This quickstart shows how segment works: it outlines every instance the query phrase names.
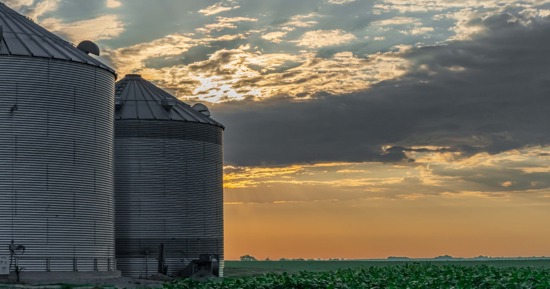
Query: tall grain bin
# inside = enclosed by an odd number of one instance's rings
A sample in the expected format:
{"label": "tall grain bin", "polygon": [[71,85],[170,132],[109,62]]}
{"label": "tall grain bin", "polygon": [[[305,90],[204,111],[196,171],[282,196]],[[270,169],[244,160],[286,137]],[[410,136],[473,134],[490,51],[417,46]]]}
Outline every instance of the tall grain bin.
{"label": "tall grain bin", "polygon": [[195,261],[203,255],[210,262],[213,275],[223,275],[223,179],[222,134],[224,127],[209,117],[208,109],[202,105],[191,107],[137,75],[128,75],[116,84],[115,145],[116,252],[117,266],[124,276],[145,277],[161,272],[171,275],[189,274],[200,267],[202,261]]}
{"label": "tall grain bin", "polygon": [[[115,76],[114,71],[89,55],[0,3],[0,255],[8,256],[11,272],[22,270],[21,278],[49,278],[79,276],[116,276],[114,256],[114,169],[113,156],[114,142],[113,99]],[[83,47],[96,48],[91,42],[84,42]]]}

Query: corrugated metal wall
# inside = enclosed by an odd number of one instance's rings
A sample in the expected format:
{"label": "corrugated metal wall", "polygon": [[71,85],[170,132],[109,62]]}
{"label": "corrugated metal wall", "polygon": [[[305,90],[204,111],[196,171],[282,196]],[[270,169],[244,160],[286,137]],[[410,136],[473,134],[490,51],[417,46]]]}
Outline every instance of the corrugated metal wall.
{"label": "corrugated metal wall", "polygon": [[113,148],[114,126],[113,119],[114,103],[113,98],[115,77],[111,72],[94,66],[67,61],[28,57],[0,56],[0,254],[9,255],[8,246],[12,240],[26,247],[26,252],[19,259],[19,264],[26,271],[103,271],[114,270],[114,163]]}
{"label": "corrugated metal wall", "polygon": [[[116,203],[116,246],[118,268],[125,276],[144,277],[147,269],[150,275],[157,273],[158,246],[164,242],[166,262],[169,275],[183,269],[193,259],[198,259],[199,254],[219,254],[223,261],[223,186],[222,128],[212,125],[188,122],[166,121],[143,121],[117,120],[116,125],[115,151],[116,159],[115,181]],[[148,264],[146,267],[146,253],[150,254]]]}

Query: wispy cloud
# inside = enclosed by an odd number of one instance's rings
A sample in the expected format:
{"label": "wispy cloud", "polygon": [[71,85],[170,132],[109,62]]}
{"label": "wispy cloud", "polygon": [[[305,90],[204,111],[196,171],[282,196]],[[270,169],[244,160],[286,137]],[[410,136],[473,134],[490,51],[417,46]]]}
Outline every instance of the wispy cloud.
{"label": "wispy cloud", "polygon": [[119,0],[106,0],[106,6],[109,8],[117,8],[122,6],[122,2]]}
{"label": "wispy cloud", "polygon": [[411,35],[417,35],[426,34],[435,30],[433,27],[422,26],[422,20],[418,18],[408,17],[395,17],[391,18],[375,21],[370,24],[373,27],[378,28],[384,31],[385,30],[389,29],[388,26],[392,26],[390,28],[400,31],[402,34]]}
{"label": "wispy cloud", "polygon": [[59,8],[61,0],[7,0],[3,2],[8,6],[29,17],[32,19],[37,20],[45,14],[47,13],[56,11]]}
{"label": "wispy cloud", "polygon": [[67,23],[55,18],[47,18],[41,21],[41,25],[50,30],[66,37],[73,42],[78,42],[84,40],[93,40],[91,41],[110,39],[120,36],[125,30],[124,24],[117,15],[104,15],[97,18]]}
{"label": "wispy cloud", "polygon": [[355,0],[328,0],[328,3],[332,4],[341,5],[351,3],[357,1]]}
{"label": "wispy cloud", "polygon": [[330,46],[336,46],[344,44],[349,43],[357,39],[353,34],[344,31],[339,29],[334,30],[322,30],[308,31],[297,41],[297,45],[299,46],[311,48],[318,48]]}
{"label": "wispy cloud", "polygon": [[433,32],[435,29],[432,27],[422,27],[416,26],[418,27],[413,27],[407,30],[401,30],[400,32],[404,34],[413,35],[425,35],[429,33],[429,32]]}
{"label": "wispy cloud", "polygon": [[26,6],[27,7],[31,6],[33,4],[34,0],[4,0],[3,2],[8,6],[14,9],[18,10]]}
{"label": "wispy cloud", "polygon": [[59,7],[61,1],[59,0],[44,0],[37,2],[33,3],[33,7],[29,7],[29,9],[26,13],[27,16],[33,19],[38,19],[48,12],[52,12],[57,10]]}
{"label": "wispy cloud", "polygon": [[453,159],[441,157],[439,152],[423,152],[416,163],[404,163],[391,165],[380,163],[326,163],[272,167],[243,167],[229,166],[225,167],[225,187],[230,193],[229,202],[251,202],[251,199],[242,199],[250,190],[266,192],[286,191],[298,186],[304,188],[302,195],[280,193],[276,194],[264,194],[255,200],[256,202],[293,201],[311,201],[324,200],[339,201],[360,200],[372,198],[393,200],[400,199],[412,201],[429,197],[433,199],[442,198],[503,198],[508,199],[529,197],[523,195],[526,193],[533,194],[533,200],[540,198],[550,189],[550,183],[545,177],[546,172],[523,172],[521,168],[526,165],[533,166],[542,165],[550,159],[546,158],[542,160],[537,159],[535,152],[550,151],[549,147],[532,148],[519,152],[506,152],[492,156],[484,155]]}
{"label": "wispy cloud", "polygon": [[260,37],[264,39],[270,41],[274,43],[280,43],[282,42],[282,38],[286,36],[288,32],[281,31],[278,31],[274,32],[266,33]]}
{"label": "wispy cloud", "polygon": [[245,17],[217,17],[217,22],[215,23],[208,24],[201,28],[197,28],[196,30],[197,32],[201,32],[207,34],[213,31],[221,31],[227,29],[236,29],[237,27],[236,23],[245,22],[257,22],[258,20],[257,18]]}
{"label": "wispy cloud", "polygon": [[289,30],[291,31],[295,29],[296,27],[305,28],[314,26],[318,24],[319,22],[311,19],[320,17],[319,13],[313,12],[310,13],[301,15],[296,15],[292,16],[289,20],[282,25],[281,25],[285,30]]}
{"label": "wispy cloud", "polygon": [[196,45],[198,41],[183,35],[178,34],[174,34],[146,43],[142,43],[127,47],[118,49],[107,49],[106,54],[115,65],[119,73],[125,74],[139,71],[139,70],[144,68],[145,61],[152,58],[161,57],[177,56],[181,55],[190,48]]}
{"label": "wispy cloud", "polygon": [[224,7],[222,3],[216,3],[216,4],[209,6],[206,8],[199,10],[198,12],[206,16],[216,15],[217,14],[227,11],[240,8],[240,6],[233,6],[231,7],[225,6]]}
{"label": "wispy cloud", "polygon": [[392,18],[391,18],[375,21],[371,23],[371,25],[378,26],[383,26],[400,25],[411,24],[415,24],[420,22],[420,18],[406,17],[394,17]]}

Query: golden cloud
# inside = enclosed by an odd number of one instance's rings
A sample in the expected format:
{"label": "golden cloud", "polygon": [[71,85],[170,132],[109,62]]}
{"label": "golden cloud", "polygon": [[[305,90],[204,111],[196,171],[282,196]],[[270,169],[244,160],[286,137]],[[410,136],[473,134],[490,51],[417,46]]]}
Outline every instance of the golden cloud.
{"label": "golden cloud", "polygon": [[142,43],[127,47],[114,50],[106,49],[106,55],[111,59],[118,71],[122,75],[134,72],[144,68],[146,60],[153,58],[160,57],[177,56],[182,54],[200,42],[198,41],[180,34],[172,34],[150,42]]}
{"label": "golden cloud", "polygon": [[309,20],[312,18],[316,18],[321,16],[317,13],[313,12],[311,13],[300,15],[296,15],[290,18],[290,20],[280,26],[282,26],[284,30],[291,31],[295,29],[295,27],[305,28],[314,26],[314,25],[318,24],[318,22],[314,20]]}
{"label": "golden cloud", "polygon": [[[59,0],[44,0],[37,2],[33,3],[33,5],[28,14],[27,12],[27,16],[35,20],[47,13],[50,12],[56,11],[59,7],[61,1]],[[27,4],[28,1],[24,1],[21,3]]]}
{"label": "golden cloud", "polygon": [[98,40],[111,39],[119,36],[125,31],[124,24],[118,17],[117,15],[104,15],[97,18],[72,22],[62,22],[61,20],[54,18],[48,18],[43,20],[40,24],[47,29],[67,36],[71,41],[76,42],[84,40],[90,40],[94,41]]}
{"label": "golden cloud", "polygon": [[122,6],[122,2],[121,4],[120,0],[106,0],[106,6],[109,8],[117,8]]}
{"label": "golden cloud", "polygon": [[227,11],[240,8],[240,6],[228,7],[222,5],[224,4],[220,3],[216,3],[216,4],[210,6],[206,8],[199,10],[198,12],[206,16],[209,16],[221,13]]}
{"label": "golden cloud", "polygon": [[216,102],[247,97],[263,98],[283,95],[305,99],[321,92],[327,92],[332,94],[349,93],[366,89],[378,82],[399,77],[407,71],[409,62],[401,57],[400,51],[394,52],[377,53],[365,58],[356,57],[350,52],[337,53],[330,58],[321,58],[312,53],[305,52],[295,55],[281,53],[265,54],[250,51],[250,46],[243,46],[238,49],[229,50],[223,49],[215,52],[206,60],[190,64],[159,68],[146,68],[145,63],[148,59],[159,57],[174,57],[184,54],[190,47],[215,40],[211,39],[196,40],[180,35],[172,35],[164,38],[130,47],[107,52],[121,73],[140,72],[163,87],[176,91],[178,95],[196,98],[212,102]]}
{"label": "golden cloud", "polygon": [[216,23],[208,24],[201,28],[197,28],[196,31],[199,32],[207,34],[213,31],[221,31],[225,29],[236,29],[237,27],[238,26],[234,23],[245,22],[257,22],[258,20],[257,18],[245,17],[217,17],[217,21]]}
{"label": "golden cloud", "polygon": [[278,31],[274,32],[266,33],[260,37],[264,39],[270,41],[274,43],[278,43],[282,42],[281,38],[285,37],[288,32],[281,31]]}
{"label": "golden cloud", "polygon": [[330,46],[338,46],[344,44],[349,43],[357,39],[353,34],[344,31],[340,29],[334,30],[322,30],[308,31],[297,41],[297,45],[299,46],[311,48],[320,48]]}

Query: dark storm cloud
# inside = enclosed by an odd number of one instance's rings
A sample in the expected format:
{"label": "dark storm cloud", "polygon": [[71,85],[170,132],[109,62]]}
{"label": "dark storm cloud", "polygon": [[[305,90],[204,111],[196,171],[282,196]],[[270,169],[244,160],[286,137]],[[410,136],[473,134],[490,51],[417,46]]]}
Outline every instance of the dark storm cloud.
{"label": "dark storm cloud", "polygon": [[[282,164],[333,161],[397,161],[405,157],[404,151],[413,146],[442,146],[471,155],[480,152],[496,153],[525,146],[549,144],[550,104],[550,57],[548,50],[550,43],[550,22],[541,20],[522,23],[510,15],[499,15],[483,20],[488,32],[470,41],[450,42],[445,45],[412,49],[405,57],[414,63],[413,70],[399,80],[385,82],[365,92],[340,96],[318,95],[315,100],[298,102],[282,97],[259,102],[251,101],[247,102],[219,104],[213,107],[214,117],[227,126],[225,137],[227,163],[243,165]],[[395,149],[381,150],[385,145],[395,146]]]}
{"label": "dark storm cloud", "polygon": [[550,188],[550,183],[547,172],[536,172],[528,173],[516,168],[486,167],[480,167],[460,169],[439,168],[435,167],[432,172],[438,176],[443,176],[457,178],[468,184],[469,189],[484,192],[494,192],[496,187],[502,192],[511,191],[522,191],[546,189]]}

